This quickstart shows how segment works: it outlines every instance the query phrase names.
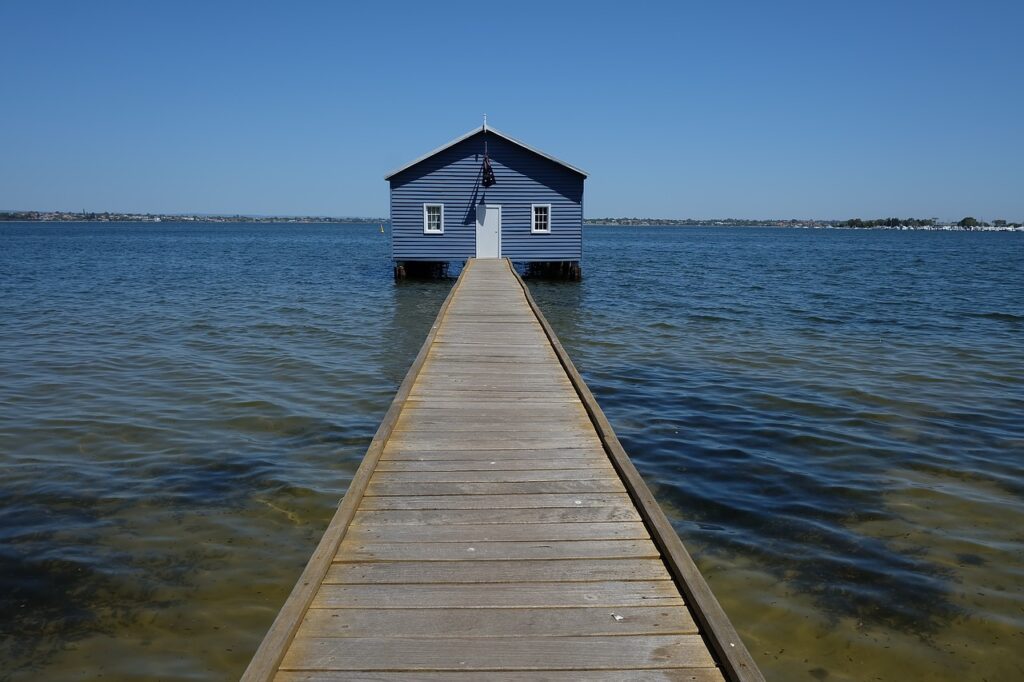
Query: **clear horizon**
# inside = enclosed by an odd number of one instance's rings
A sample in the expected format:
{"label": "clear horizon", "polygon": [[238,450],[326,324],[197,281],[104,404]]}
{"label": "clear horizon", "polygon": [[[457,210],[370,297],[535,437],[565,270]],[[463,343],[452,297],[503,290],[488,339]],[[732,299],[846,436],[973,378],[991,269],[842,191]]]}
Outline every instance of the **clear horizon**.
{"label": "clear horizon", "polygon": [[[766,222],[779,221],[838,222],[854,219],[871,220],[896,218],[901,219],[933,219],[940,223],[955,223],[969,216],[986,223],[1002,218],[983,218],[976,214],[969,214],[955,218],[921,215],[885,216],[819,216],[815,217],[803,216],[695,216],[673,217],[646,215],[616,215],[584,216],[585,221],[604,219],[617,220],[647,220],[702,221],[712,222],[721,221],[762,221]],[[0,213],[20,213],[24,212],[45,213],[64,213],[127,214],[140,215],[223,218],[236,217],[263,219],[272,218],[335,218],[343,220],[367,219],[373,221],[389,221],[390,217],[385,213],[378,215],[368,214],[364,215],[340,213],[326,214],[295,213],[291,214],[272,214],[237,212],[217,213],[182,211],[171,212],[106,210],[88,211],[65,209],[10,209],[0,208]],[[1022,221],[1010,219],[1004,219],[1011,223],[1017,223]]]}
{"label": "clear horizon", "polygon": [[847,7],[804,3],[712,5],[667,3],[642,5],[521,3],[512,11],[474,4],[351,6],[306,2],[285,6],[242,3],[141,5],[118,1],[96,6],[60,1],[0,5],[0,21],[8,28],[0,52],[5,68],[0,74],[0,205],[16,210],[268,215],[387,215],[387,172],[480,124],[484,112],[493,126],[588,171],[586,216],[666,218],[749,216],[753,219],[962,218],[1024,220],[1024,54],[1019,50],[1024,4],[1009,2],[869,2]]}

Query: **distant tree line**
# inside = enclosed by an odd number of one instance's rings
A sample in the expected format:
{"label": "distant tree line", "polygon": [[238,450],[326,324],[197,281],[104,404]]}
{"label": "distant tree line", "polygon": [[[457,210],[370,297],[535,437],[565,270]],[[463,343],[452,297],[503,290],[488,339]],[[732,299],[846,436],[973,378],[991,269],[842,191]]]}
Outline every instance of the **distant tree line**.
{"label": "distant tree line", "polygon": [[[937,224],[936,219],[902,218],[891,217],[868,220],[857,218],[837,223],[838,226],[854,228],[901,227],[931,227]],[[971,229],[977,227],[1018,227],[1020,223],[1010,223],[1002,219],[995,220],[990,223],[980,221],[973,217],[968,216],[955,223],[962,228]]]}
{"label": "distant tree line", "polygon": [[384,223],[387,219],[375,218],[312,216],[266,216],[171,214],[55,211],[0,211],[0,221],[87,221],[110,222],[146,222],[169,221],[207,222],[222,223],[268,223],[289,222],[312,223]]}
{"label": "distant tree line", "polygon": [[19,212],[0,212],[0,221],[33,221],[39,219],[39,214],[35,212],[17,211]]}
{"label": "distant tree line", "polygon": [[901,218],[891,217],[889,218],[883,218],[867,220],[863,220],[859,218],[855,218],[836,224],[843,227],[858,228],[897,227],[903,226],[914,227],[930,227],[936,225],[936,220],[932,218]]}

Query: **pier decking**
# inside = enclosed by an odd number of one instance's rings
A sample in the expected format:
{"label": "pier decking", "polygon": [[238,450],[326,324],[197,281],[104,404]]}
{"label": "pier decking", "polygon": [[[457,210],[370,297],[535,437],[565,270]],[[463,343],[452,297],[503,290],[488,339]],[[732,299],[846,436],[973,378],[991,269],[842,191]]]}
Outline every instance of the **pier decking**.
{"label": "pier decking", "polygon": [[507,260],[471,260],[450,293],[322,540],[242,679],[250,681],[455,679],[548,680],[762,680],[761,675],[539,310]]}

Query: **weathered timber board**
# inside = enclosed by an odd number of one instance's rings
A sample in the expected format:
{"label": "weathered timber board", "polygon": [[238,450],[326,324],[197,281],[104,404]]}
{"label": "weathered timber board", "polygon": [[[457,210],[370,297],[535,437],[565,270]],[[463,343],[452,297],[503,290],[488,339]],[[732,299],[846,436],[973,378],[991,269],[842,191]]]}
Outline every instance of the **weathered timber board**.
{"label": "weathered timber board", "polygon": [[564,469],[558,469],[542,467],[532,467],[528,470],[518,470],[502,471],[496,464],[483,471],[390,471],[379,468],[373,478],[373,482],[386,483],[473,482],[486,482],[493,483],[609,479],[618,480],[614,469],[609,465],[591,460],[585,460],[589,466]]}
{"label": "weathered timber board", "polygon": [[412,637],[435,636],[439,633],[460,637],[530,636],[557,636],[566,631],[580,635],[692,634],[698,631],[686,606],[620,606],[613,609],[600,606],[548,608],[528,608],[518,607],[485,609],[437,608],[428,609],[416,608],[379,609],[375,608],[313,608],[308,611],[298,635],[306,637],[378,637],[385,636]]}
{"label": "weathered timber board", "polygon": [[511,524],[516,523],[533,524],[620,521],[635,521],[641,519],[635,509],[628,507],[590,507],[579,506],[568,508],[536,508],[436,509],[394,510],[375,511],[371,510],[357,511],[352,523],[360,522],[433,525],[440,524],[479,524],[492,523]]}
{"label": "weathered timber board", "polygon": [[545,470],[580,471],[590,471],[603,470],[608,464],[606,459],[595,456],[584,455],[576,458],[562,457],[549,459],[513,460],[506,458],[500,460],[468,460],[432,458],[425,460],[383,460],[378,464],[377,473],[447,472],[502,472],[525,471],[533,473]]}
{"label": "weathered timber board", "polygon": [[424,496],[365,496],[360,507],[362,510],[407,509],[532,509],[547,507],[606,507],[633,508],[629,495],[610,493],[605,494],[583,493],[574,494],[524,494],[502,495],[446,495]]}
{"label": "weathered timber board", "polygon": [[625,558],[656,558],[661,555],[649,540],[573,540],[549,541],[414,542],[405,543],[383,542],[359,542],[346,538],[342,543],[336,558],[348,561],[415,561],[420,562],[461,560],[466,561],[560,559]]}
{"label": "weathered timber board", "polygon": [[606,540],[613,539],[645,539],[649,536],[643,523],[615,522],[528,523],[510,524],[471,524],[453,525],[395,524],[374,524],[372,516],[360,522],[354,521],[346,537],[356,542],[391,542],[395,543],[412,542],[450,542],[511,541]]}
{"label": "weathered timber board", "polygon": [[[274,682],[458,682],[464,681],[483,682],[581,682],[580,672],[573,670],[547,670],[526,672],[506,671],[384,672],[362,671],[281,671],[273,678]],[[723,682],[724,678],[717,668],[678,668],[657,670],[649,669],[629,669],[588,670],[585,676],[586,682]]]}
{"label": "weathered timber board", "polygon": [[576,458],[590,458],[601,454],[600,448],[593,447],[585,448],[574,447],[570,448],[554,448],[534,449],[522,448],[512,449],[494,448],[459,450],[419,450],[413,446],[406,448],[393,448],[384,453],[380,461],[437,461],[441,460],[490,461],[497,463],[503,460],[510,461],[519,461]]}
{"label": "weathered timber board", "polygon": [[529,560],[463,561],[435,562],[427,564],[412,562],[379,562],[333,563],[324,579],[324,584],[349,584],[486,583],[501,582],[516,583],[566,581],[590,581],[672,580],[660,558],[645,559]]}
{"label": "weathered timber board", "polygon": [[541,670],[549,668],[579,670],[646,668],[712,667],[715,663],[700,635],[623,635],[619,636],[594,636],[471,638],[440,637],[408,638],[387,637],[377,638],[296,638],[280,665],[283,670],[394,670],[396,661],[401,661],[402,668],[413,671],[504,670]]}
{"label": "weathered timber board", "polygon": [[325,585],[319,592],[311,608],[500,608],[507,607],[530,608],[584,607],[669,606],[683,606],[683,600],[671,581],[638,581],[614,582],[565,582],[381,585]]}
{"label": "weathered timber board", "polygon": [[505,482],[424,482],[417,483],[403,482],[396,483],[382,482],[376,476],[370,481],[365,494],[369,496],[393,496],[406,497],[416,495],[424,496],[475,495],[487,496],[499,495],[562,493],[595,493],[626,492],[622,482],[616,478],[601,478],[585,480],[552,480]]}

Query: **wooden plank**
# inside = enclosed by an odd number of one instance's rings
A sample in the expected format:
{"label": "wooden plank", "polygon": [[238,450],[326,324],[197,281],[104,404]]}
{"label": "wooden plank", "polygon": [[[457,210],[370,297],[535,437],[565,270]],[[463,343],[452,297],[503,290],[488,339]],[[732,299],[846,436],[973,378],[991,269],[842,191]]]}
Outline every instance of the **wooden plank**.
{"label": "wooden plank", "polygon": [[471,353],[473,361],[494,359],[494,361],[512,364],[522,364],[541,365],[551,367],[553,372],[557,365],[557,360],[553,353],[520,352],[507,349],[499,349],[492,347],[478,348],[472,351],[463,349],[440,347],[431,350],[431,359],[460,361],[464,359]]}
{"label": "wooden plank", "polygon": [[[515,401],[507,399],[493,401],[501,404],[483,406],[475,405],[472,401],[465,399],[458,400],[448,399],[435,401],[419,400],[415,401],[406,407],[412,411],[432,409],[447,409],[453,411],[460,410],[470,412],[476,410],[505,414],[513,418],[518,416],[535,414],[539,416],[552,415],[572,414],[577,415],[581,414],[586,415],[586,411],[579,402],[562,404],[549,400],[534,404],[527,400],[521,400]],[[466,406],[459,403],[471,403]],[[446,403],[456,403],[450,406]]]}
{"label": "wooden plank", "polygon": [[[528,672],[502,671],[389,672],[361,671],[355,677],[351,671],[282,671],[274,678],[274,682],[361,682],[441,682],[470,680],[484,682],[580,682],[580,672],[563,670],[537,670]],[[714,668],[672,668],[656,670],[648,669],[586,671],[586,682],[725,682],[719,670]]]}
{"label": "wooden plank", "polygon": [[[536,346],[497,340],[486,342],[477,338],[473,340],[453,340],[435,339],[433,346],[434,350],[458,352],[462,354],[471,353],[478,358],[480,353],[486,353],[492,350],[502,355],[513,354],[534,357],[538,355]],[[546,356],[547,352],[541,353]]]}
{"label": "wooden plank", "polygon": [[395,472],[378,469],[372,480],[379,483],[478,482],[498,483],[510,482],[553,481],[609,479],[618,480],[616,473],[609,463],[595,463],[588,459],[591,465],[584,468],[561,469],[534,468],[522,470],[501,471],[496,465],[492,465],[485,471],[450,471],[444,470]]}
{"label": "wooden plank", "polygon": [[569,403],[574,404],[578,402],[573,396],[559,389],[544,390],[532,389],[517,390],[513,389],[487,389],[477,390],[464,388],[436,389],[427,389],[414,391],[410,396],[410,400],[418,402],[423,401],[449,402],[454,401],[469,401],[475,403],[483,401],[487,403],[500,402],[510,402],[514,403],[524,401],[534,404]]}
{"label": "wooden plank", "polygon": [[568,493],[607,493],[624,492],[625,488],[618,478],[599,479],[511,482],[449,482],[389,483],[374,479],[370,481],[365,493],[366,496],[463,496],[467,495],[492,496]]}
{"label": "wooden plank", "polygon": [[490,418],[474,418],[442,420],[425,418],[406,418],[400,422],[401,428],[395,428],[395,436],[407,439],[411,436],[402,432],[412,431],[422,433],[431,438],[446,437],[465,439],[485,435],[489,437],[501,437],[522,436],[525,432],[534,437],[558,437],[565,436],[589,438],[593,436],[592,430],[587,430],[577,415],[542,421],[527,417],[512,418],[500,423]]}
{"label": "wooden plank", "polygon": [[489,385],[481,382],[461,383],[438,379],[417,384],[411,395],[418,396],[417,400],[428,399],[441,399],[450,395],[469,398],[487,397],[494,400],[506,401],[532,397],[548,399],[558,396],[569,398],[574,402],[578,402],[573,393],[565,387],[549,381],[535,382],[494,382]]}
{"label": "wooden plank", "polygon": [[[425,376],[423,384],[435,383],[444,381],[466,385],[470,383],[513,385],[517,383],[528,385],[537,384],[544,384],[566,388],[570,393],[574,389],[570,386],[566,387],[567,380],[563,373],[559,373],[557,364],[552,364],[549,371],[530,374],[506,374],[502,376],[494,369],[487,373],[461,371],[465,364],[464,362],[437,362],[437,368],[432,368],[431,374]],[[452,373],[443,372],[446,369],[451,369]]]}
{"label": "wooden plank", "polygon": [[610,493],[599,494],[591,493],[579,493],[577,494],[525,494],[503,495],[461,495],[414,496],[402,497],[395,496],[373,497],[365,497],[361,506],[362,510],[407,509],[531,509],[547,507],[604,507],[633,508],[629,495]]}
{"label": "wooden plank", "polygon": [[519,397],[497,395],[493,397],[482,396],[478,397],[464,396],[423,396],[411,397],[409,401],[413,407],[421,407],[423,403],[428,402],[433,405],[449,407],[469,406],[478,407],[482,405],[497,409],[514,409],[525,406],[569,404],[574,406],[579,402],[567,394],[544,394],[542,395],[526,395]]}
{"label": "wooden plank", "polygon": [[656,558],[660,556],[654,545],[648,540],[545,541],[476,542],[420,543],[376,543],[351,541],[346,537],[339,549],[337,558],[349,561],[478,561],[505,560],[627,558]]}
{"label": "wooden plank", "polygon": [[[421,418],[407,418],[401,419],[394,431],[415,431],[419,433],[431,433],[435,432],[448,433],[470,432],[475,433],[488,430],[494,428],[495,422],[491,419],[442,420]],[[575,435],[584,432],[580,423],[577,418],[543,421],[535,421],[531,419],[509,420],[501,426],[516,428],[518,433],[526,431],[549,434],[554,433],[571,433]]]}
{"label": "wooden plank", "polygon": [[463,389],[475,391],[493,391],[497,390],[520,391],[562,391],[571,393],[572,387],[566,382],[559,381],[547,376],[531,378],[518,377],[510,378],[488,377],[484,379],[471,377],[464,378],[448,376],[438,376],[418,381],[415,390],[458,390]]}
{"label": "wooden plank", "polygon": [[672,581],[557,582],[383,585],[322,585],[310,608],[374,608],[378,609],[399,608],[521,608],[602,607],[683,606],[684,602]]}
{"label": "wooden plank", "polygon": [[356,515],[352,522],[411,524],[472,524],[495,523],[564,523],[587,522],[630,521],[640,520],[639,514],[632,507],[588,507],[581,506],[569,508],[549,508],[505,509],[497,508],[475,509],[429,509],[373,511],[361,509]]}
{"label": "wooden plank", "polygon": [[671,581],[670,576],[660,558],[638,559],[622,559],[520,560],[420,562],[337,562],[332,565],[324,580],[324,584],[377,584],[456,583],[603,581],[660,580]]}
{"label": "wooden plank", "polygon": [[564,449],[590,447],[600,447],[600,442],[595,436],[558,436],[525,437],[521,435],[513,439],[491,438],[488,433],[469,438],[462,438],[455,434],[426,437],[409,436],[405,431],[394,434],[393,447],[409,449],[413,447],[421,451],[440,450],[447,451],[497,449],[508,450]]}
{"label": "wooden plank", "polygon": [[524,362],[549,365],[554,375],[557,367],[557,357],[552,353],[539,353],[527,346],[499,346],[495,344],[477,345],[450,344],[435,344],[431,352],[431,357],[438,360],[450,359],[457,362],[461,362],[470,359],[475,362],[489,358],[497,358],[503,361],[512,362]]}
{"label": "wooden plank", "polygon": [[460,472],[483,471],[496,472],[557,470],[577,470],[586,471],[603,469],[611,465],[604,456],[583,456],[575,458],[539,459],[513,460],[508,459],[496,460],[475,460],[455,459],[451,460],[434,458],[423,460],[383,460],[378,463],[376,473],[405,472]]}
{"label": "wooden plank", "polygon": [[[438,376],[443,375],[455,377],[459,377],[476,375],[506,377],[510,376],[507,372],[496,367],[491,363],[477,362],[466,359],[459,362],[432,362],[427,365],[426,376]],[[515,376],[527,378],[560,377],[564,375],[560,368],[552,367],[524,367],[515,372]]]}
{"label": "wooden plank", "polygon": [[557,361],[546,356],[533,359],[504,357],[500,355],[479,355],[474,354],[472,359],[465,359],[455,354],[432,354],[432,360],[446,362],[454,366],[475,366],[479,362],[486,362],[492,370],[503,370],[511,372],[515,372],[523,368],[530,370],[553,372],[557,371]]}
{"label": "wooden plank", "polygon": [[488,385],[481,383],[458,383],[440,379],[435,381],[418,384],[413,393],[417,401],[428,399],[447,401],[452,397],[473,399],[481,397],[503,402],[510,402],[533,397],[548,402],[558,396],[572,398],[574,394],[568,391],[564,387],[551,382],[511,382],[503,384],[498,382]]}
{"label": "wooden plank", "polygon": [[[466,347],[463,353],[454,364],[460,365],[485,365],[476,359],[476,352],[486,348],[496,346],[500,343],[509,344],[514,344],[524,347],[534,347],[538,345],[546,345],[547,341],[542,332],[539,328],[537,331],[527,333],[511,331],[486,335],[479,332],[469,332],[459,335],[445,335],[446,343],[457,343]],[[561,373],[553,370],[549,373],[537,373],[541,376],[560,377]],[[494,369],[490,368],[487,373],[493,373]]]}
{"label": "wooden plank", "polygon": [[593,607],[460,609],[456,608],[407,608],[381,609],[375,608],[309,609],[297,637],[414,637],[435,636],[471,638],[505,636],[560,636],[569,631],[580,636],[655,634],[695,634],[697,630],[687,608],[683,606],[658,606]]}
{"label": "wooden plank", "polygon": [[395,446],[387,448],[381,459],[391,461],[402,460],[425,461],[429,460],[500,461],[516,461],[596,457],[605,456],[603,450],[597,447],[513,449],[494,448],[461,450],[422,450],[412,446],[403,448]]}
{"label": "wooden plank", "polygon": [[408,405],[402,416],[403,422],[407,421],[429,419],[444,421],[453,426],[465,419],[475,419],[479,421],[488,421],[492,426],[507,423],[519,423],[540,424],[565,422],[580,423],[588,417],[580,405],[556,405],[546,404],[535,406],[527,404],[518,406],[515,410],[504,410],[500,408],[487,407],[476,405],[469,407],[438,407],[422,401],[415,405]]}
{"label": "wooden plank", "polygon": [[363,525],[353,522],[346,537],[354,542],[366,543],[443,542],[516,541],[604,540],[619,539],[647,539],[649,535],[644,524],[627,522],[510,524],[464,524],[460,525],[388,524],[375,525],[370,518]]}
{"label": "wooden plank", "polygon": [[499,343],[513,343],[523,345],[547,344],[547,340],[539,326],[536,330],[518,331],[506,334],[477,331],[473,334],[451,334],[446,332],[437,336],[437,341],[454,342],[462,343],[467,345]]}
{"label": "wooden plank", "polygon": [[423,418],[457,420],[466,419],[481,419],[506,420],[511,423],[519,421],[535,421],[542,422],[546,419],[551,421],[581,418],[585,413],[579,405],[541,405],[537,406],[523,405],[511,410],[478,405],[444,406],[433,405],[427,402],[422,402],[414,406],[407,406],[404,415],[409,418]]}
{"label": "wooden plank", "polygon": [[585,417],[585,412],[579,404],[550,404],[534,405],[528,404],[517,405],[513,410],[506,407],[475,404],[441,405],[419,400],[415,405],[407,405],[406,412],[408,417],[459,418],[491,418],[512,421],[534,419],[541,421],[546,418],[551,419],[567,419]]}
{"label": "wooden plank", "polygon": [[525,380],[548,381],[560,381],[566,377],[556,364],[546,363],[542,366],[522,366],[520,371],[510,374],[505,366],[497,366],[492,363],[474,361],[470,356],[456,361],[433,359],[426,369],[428,378],[438,378],[449,377],[453,379],[464,379],[468,380],[474,377],[478,377],[482,380],[508,379],[513,377]]}
{"label": "wooden plank", "polygon": [[[455,310],[450,320],[449,329],[456,329],[460,326],[474,326],[474,331],[485,330],[492,333],[502,329],[512,329],[520,333],[535,333],[541,331],[540,327],[533,321],[529,319],[529,311],[517,306],[513,309],[499,314],[490,314],[475,311],[463,306]],[[510,305],[498,300],[487,301],[487,306],[502,307]],[[475,335],[463,335],[461,339],[473,339]]]}
{"label": "wooden plank", "polygon": [[699,635],[625,635],[621,636],[472,638],[297,638],[282,663],[283,670],[352,670],[356,671],[395,670],[395,661],[401,661],[402,669],[420,671],[495,670],[535,670],[554,669],[589,670],[643,668],[713,667],[714,663]]}

